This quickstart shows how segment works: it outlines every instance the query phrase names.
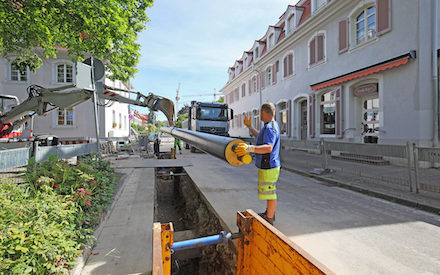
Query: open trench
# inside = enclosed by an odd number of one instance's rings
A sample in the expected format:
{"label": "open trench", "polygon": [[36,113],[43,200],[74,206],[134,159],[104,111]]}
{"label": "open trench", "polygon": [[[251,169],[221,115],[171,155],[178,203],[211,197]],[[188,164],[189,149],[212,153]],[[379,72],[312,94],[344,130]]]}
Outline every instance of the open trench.
{"label": "open trench", "polygon": [[[156,168],[154,222],[159,222],[163,223],[172,222],[174,229],[174,242],[217,234],[226,229],[222,227],[221,223],[209,203],[202,195],[197,187],[181,166],[176,168]],[[172,274],[236,274],[236,248],[230,241],[227,243],[208,246],[175,252],[172,256]]]}

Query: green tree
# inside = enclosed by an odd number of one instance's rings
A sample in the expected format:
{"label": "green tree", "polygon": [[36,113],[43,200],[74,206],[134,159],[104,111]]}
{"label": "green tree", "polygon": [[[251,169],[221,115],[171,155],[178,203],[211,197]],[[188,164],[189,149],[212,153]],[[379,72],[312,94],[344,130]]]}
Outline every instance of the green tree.
{"label": "green tree", "polygon": [[223,96],[221,97],[217,100],[217,102],[222,103],[224,103],[224,97]]}
{"label": "green tree", "polygon": [[175,125],[176,128],[182,128],[182,122],[186,119],[188,118],[188,113],[184,113],[186,114],[183,114],[179,116],[178,117],[176,122]]}
{"label": "green tree", "polygon": [[58,46],[66,48],[73,61],[80,60],[93,56],[104,61],[107,69],[112,73],[111,78],[125,81],[134,75],[140,54],[140,46],[136,41],[138,34],[145,28],[145,24],[148,20],[145,9],[152,6],[153,0],[99,0],[89,1],[67,0],[6,0],[0,2],[0,54],[6,57],[11,55],[18,56],[14,63],[18,65],[21,71],[28,66],[33,72],[42,65],[41,57],[34,52],[36,47],[42,48],[43,58],[55,58]]}

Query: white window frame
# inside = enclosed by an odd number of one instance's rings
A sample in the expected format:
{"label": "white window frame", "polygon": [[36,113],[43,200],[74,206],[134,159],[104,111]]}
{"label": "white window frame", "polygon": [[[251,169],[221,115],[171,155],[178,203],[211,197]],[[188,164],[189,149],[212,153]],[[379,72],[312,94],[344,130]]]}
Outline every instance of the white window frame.
{"label": "white window frame", "polygon": [[252,94],[257,93],[259,92],[257,88],[258,84],[258,75],[254,75],[253,77],[252,75],[251,82],[252,90]]}
{"label": "white window frame", "polygon": [[[307,49],[308,63],[307,61],[308,66],[308,70],[312,69],[320,65],[327,63],[327,31],[325,30],[322,30],[315,32],[309,39],[307,42]],[[324,56],[323,60],[313,63],[315,64],[310,64],[310,57],[311,59],[310,52],[310,42],[316,37],[320,35],[322,35],[324,36],[323,43],[323,52]]]}
{"label": "white window frame", "polygon": [[[69,60],[59,59],[52,62],[52,84],[59,84],[63,85],[70,84],[76,84],[76,71],[75,64],[71,61]],[[58,82],[58,73],[57,75],[58,69],[58,65],[68,65],[72,66],[72,82]],[[66,75],[66,71],[64,71],[64,78]]]}
{"label": "white window frame", "polygon": [[[366,5],[356,13],[352,19],[353,24],[354,36],[354,45],[358,46],[368,42],[368,41],[373,40],[377,37],[376,31],[377,17],[377,12],[376,7],[374,3],[370,3],[369,5]],[[374,32],[373,36],[369,38],[367,37],[368,29],[368,27],[367,18],[373,15],[369,15],[368,17],[367,13],[369,8],[373,7],[374,5],[375,9],[373,16],[374,15],[375,16],[374,27]],[[364,40],[362,41],[358,41],[357,32],[358,31],[357,26],[358,22],[359,23],[363,21],[364,23]],[[363,11],[364,15],[364,19],[358,21],[357,18]]]}
{"label": "white window frame", "polygon": [[[287,99],[282,99],[277,102],[275,106],[276,108],[276,120],[280,129],[280,135],[283,136],[287,136],[287,131],[289,126],[290,120],[288,116]],[[282,124],[280,123],[281,119],[279,116],[281,116],[283,112],[284,113],[286,114],[286,128],[284,133],[281,133],[282,127],[281,128]],[[283,103],[285,104],[285,108],[283,109],[279,109],[278,105],[282,104]]]}
{"label": "white window frame", "polygon": [[241,89],[241,97],[245,97],[246,95],[246,82],[243,82],[241,86],[240,85]]}
{"label": "white window frame", "polygon": [[[349,30],[349,36],[348,34],[349,42],[349,51],[353,51],[359,48],[363,48],[365,46],[375,42],[376,40],[377,42],[379,38],[376,33],[375,37],[358,44],[356,42],[357,38],[356,27],[356,18],[360,13],[362,11],[367,8],[376,4],[376,0],[364,0],[359,3],[356,7],[352,9],[348,16],[349,20],[348,26]],[[375,14],[376,16],[376,25],[377,23],[377,6],[376,8]]]}
{"label": "white window frame", "polygon": [[[318,101],[318,108],[315,108],[318,110],[316,110],[318,114],[317,119],[318,117],[319,132],[319,136],[322,137],[336,137],[336,126],[337,122],[336,113],[336,91],[333,89],[328,89],[324,91],[323,91],[318,94],[317,93]],[[328,103],[333,103],[335,106],[335,121],[334,125],[335,125],[334,129],[335,133],[333,134],[327,134],[323,133],[322,123],[321,118],[322,117],[321,112],[321,106],[325,104],[330,104]],[[330,93],[333,92],[334,94],[334,99],[329,101],[322,101],[321,99],[322,95],[329,93]]]}
{"label": "white window frame", "polygon": [[[18,80],[12,80],[12,65],[10,62],[6,61],[6,67],[5,71],[6,75],[5,76],[6,82],[19,83],[29,83],[29,81],[30,71],[28,67],[26,69],[26,80],[21,80],[21,74],[17,69],[18,73]],[[12,59],[14,59],[13,57]]]}
{"label": "white window frame", "polygon": [[273,65],[271,64],[266,67],[264,75],[265,79],[265,87],[271,86],[273,81],[273,73],[272,71]]}
{"label": "white window frame", "polygon": [[252,116],[251,121],[253,127],[257,129],[258,129],[258,127],[260,123],[260,116],[257,112],[259,111],[257,109],[253,109],[251,115]]}
{"label": "white window frame", "polygon": [[58,117],[60,109],[58,107],[57,109],[54,113],[53,111],[53,117],[52,128],[76,128],[76,107],[72,107],[72,125],[67,125],[67,111],[66,109],[62,110],[64,111],[64,124],[58,124]]}

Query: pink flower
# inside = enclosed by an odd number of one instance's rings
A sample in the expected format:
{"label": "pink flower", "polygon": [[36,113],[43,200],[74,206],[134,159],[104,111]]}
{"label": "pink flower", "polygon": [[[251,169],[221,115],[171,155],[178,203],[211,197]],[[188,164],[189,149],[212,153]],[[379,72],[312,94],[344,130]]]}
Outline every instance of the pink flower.
{"label": "pink flower", "polygon": [[80,189],[76,189],[81,192],[85,192],[85,189],[83,188],[78,188]]}
{"label": "pink flower", "polygon": [[94,180],[91,181],[92,185],[93,184],[97,182]]}
{"label": "pink flower", "polygon": [[86,201],[86,203],[88,206],[92,206],[90,202],[88,201]]}
{"label": "pink flower", "polygon": [[69,202],[65,203],[68,205],[71,205],[71,203]]}
{"label": "pink flower", "polygon": [[55,184],[54,187],[59,187],[59,184]]}

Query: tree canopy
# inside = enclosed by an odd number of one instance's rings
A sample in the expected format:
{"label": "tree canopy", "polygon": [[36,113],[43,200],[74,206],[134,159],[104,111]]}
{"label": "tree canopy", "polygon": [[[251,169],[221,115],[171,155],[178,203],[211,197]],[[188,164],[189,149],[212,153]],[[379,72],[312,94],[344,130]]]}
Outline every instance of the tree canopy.
{"label": "tree canopy", "polygon": [[148,20],[145,9],[152,6],[153,0],[1,0],[0,5],[0,54],[7,57],[12,55],[18,57],[16,64],[23,68],[27,66],[34,71],[42,64],[41,57],[36,54],[34,50],[37,46],[42,48],[44,58],[56,57],[57,49],[66,48],[73,61],[80,60],[93,56],[104,61],[107,70],[111,72],[113,79],[127,80],[134,75],[140,54],[140,46],[136,41],[139,33],[145,28],[145,24]]}

